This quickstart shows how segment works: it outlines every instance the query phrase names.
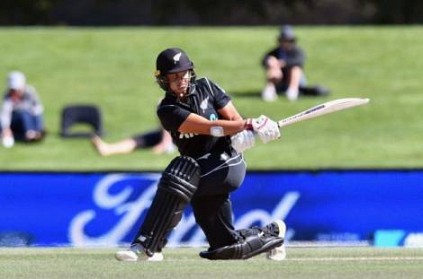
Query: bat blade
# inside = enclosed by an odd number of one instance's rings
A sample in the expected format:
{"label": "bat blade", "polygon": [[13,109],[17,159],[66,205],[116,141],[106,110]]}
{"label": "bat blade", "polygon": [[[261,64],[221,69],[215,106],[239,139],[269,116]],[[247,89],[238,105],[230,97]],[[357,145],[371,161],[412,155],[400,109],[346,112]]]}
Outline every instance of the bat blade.
{"label": "bat blade", "polygon": [[338,111],[347,109],[367,104],[370,100],[367,98],[341,98],[343,99],[338,99],[327,102],[313,107],[299,113],[286,118],[279,121],[278,122],[279,127],[283,127],[305,120],[314,118],[331,113]]}

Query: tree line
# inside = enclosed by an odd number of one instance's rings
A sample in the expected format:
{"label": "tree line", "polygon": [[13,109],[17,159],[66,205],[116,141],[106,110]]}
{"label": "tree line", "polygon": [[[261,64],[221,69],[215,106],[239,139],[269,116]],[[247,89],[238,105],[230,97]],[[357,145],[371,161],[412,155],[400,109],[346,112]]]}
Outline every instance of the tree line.
{"label": "tree line", "polygon": [[285,23],[298,24],[418,24],[423,22],[423,1],[415,0],[288,0],[1,0],[0,5],[0,25],[6,26],[17,25],[57,25],[90,26],[135,25],[276,25]]}

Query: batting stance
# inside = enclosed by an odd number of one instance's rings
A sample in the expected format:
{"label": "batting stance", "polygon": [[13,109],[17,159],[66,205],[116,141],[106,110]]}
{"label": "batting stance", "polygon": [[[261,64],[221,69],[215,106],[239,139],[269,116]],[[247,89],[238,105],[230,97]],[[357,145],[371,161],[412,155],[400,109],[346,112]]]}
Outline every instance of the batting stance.
{"label": "batting stance", "polygon": [[149,260],[158,261],[163,260],[162,249],[166,244],[166,239],[171,230],[179,223],[186,205],[191,204],[197,224],[201,227],[210,246],[208,250],[200,253],[201,257],[213,260],[222,259],[246,259],[267,251],[271,259],[283,246],[285,225],[280,219],[262,228],[235,230],[232,220],[232,209],[230,193],[240,187],[246,172],[246,165],[242,155],[243,151],[254,146],[256,134],[264,143],[280,138],[280,132],[277,123],[265,116],[254,119],[243,119],[224,90],[207,78],[196,79],[193,63],[182,49],[174,48],[163,50],[157,57],[155,74],[158,84],[166,93],[158,108],[157,113],[163,127],[170,132],[174,142],[178,148],[180,156],[174,158],[163,172],[154,198],[144,221],[131,245],[129,250],[116,252],[116,259],[123,261]]}

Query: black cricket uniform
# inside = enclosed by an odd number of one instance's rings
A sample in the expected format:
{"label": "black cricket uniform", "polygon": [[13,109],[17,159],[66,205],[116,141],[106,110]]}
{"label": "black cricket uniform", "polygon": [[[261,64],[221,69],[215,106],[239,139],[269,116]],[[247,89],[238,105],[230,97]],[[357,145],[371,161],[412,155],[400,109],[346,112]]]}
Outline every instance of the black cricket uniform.
{"label": "black cricket uniform", "polygon": [[241,184],[246,174],[246,166],[242,154],[238,154],[231,146],[230,136],[220,137],[215,137],[207,135],[185,134],[177,130],[191,112],[211,120],[223,119],[217,111],[228,104],[231,99],[219,86],[206,78],[201,78],[192,82],[186,102],[182,102],[173,94],[168,91],[159,105],[157,113],[163,127],[169,131],[181,155],[194,158],[201,167],[201,179],[191,203],[197,222],[203,230],[209,242],[211,249],[232,244],[238,239],[239,235],[234,229],[232,222],[232,208],[229,196],[230,192],[236,190]]}

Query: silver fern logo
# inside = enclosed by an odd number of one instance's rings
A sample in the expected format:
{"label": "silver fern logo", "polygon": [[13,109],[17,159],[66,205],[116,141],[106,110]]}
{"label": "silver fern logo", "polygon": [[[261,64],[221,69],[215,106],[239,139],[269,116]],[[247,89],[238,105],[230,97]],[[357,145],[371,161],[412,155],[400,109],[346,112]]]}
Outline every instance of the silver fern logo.
{"label": "silver fern logo", "polygon": [[173,56],[173,59],[175,64],[178,63],[182,54],[180,51],[178,54],[177,52],[177,54]]}
{"label": "silver fern logo", "polygon": [[203,113],[205,113],[206,108],[207,110],[208,105],[209,97],[208,97],[202,101],[200,105],[201,110],[202,108]]}

